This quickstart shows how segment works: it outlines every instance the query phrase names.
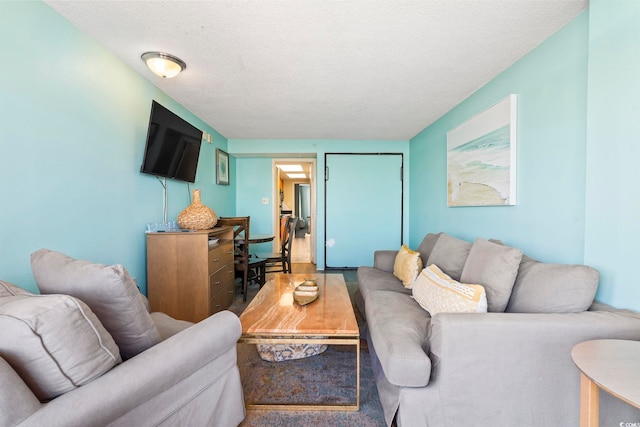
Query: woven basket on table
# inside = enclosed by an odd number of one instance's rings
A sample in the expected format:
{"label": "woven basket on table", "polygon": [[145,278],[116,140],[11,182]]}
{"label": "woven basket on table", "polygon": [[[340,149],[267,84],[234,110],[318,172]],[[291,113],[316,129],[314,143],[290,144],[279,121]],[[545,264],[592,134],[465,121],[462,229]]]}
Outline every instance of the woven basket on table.
{"label": "woven basket on table", "polygon": [[210,229],[214,227],[217,222],[217,217],[214,211],[205,205],[201,203],[200,190],[192,190],[193,199],[192,204],[186,208],[178,215],[177,220],[178,224],[182,229],[201,230]]}

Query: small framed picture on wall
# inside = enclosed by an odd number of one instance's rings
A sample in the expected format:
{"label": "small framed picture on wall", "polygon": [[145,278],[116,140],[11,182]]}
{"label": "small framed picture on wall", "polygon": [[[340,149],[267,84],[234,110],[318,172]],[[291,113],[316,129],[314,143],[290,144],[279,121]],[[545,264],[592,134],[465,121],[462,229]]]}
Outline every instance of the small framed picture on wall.
{"label": "small framed picture on wall", "polygon": [[229,154],[219,149],[216,149],[216,183],[220,185],[229,185]]}

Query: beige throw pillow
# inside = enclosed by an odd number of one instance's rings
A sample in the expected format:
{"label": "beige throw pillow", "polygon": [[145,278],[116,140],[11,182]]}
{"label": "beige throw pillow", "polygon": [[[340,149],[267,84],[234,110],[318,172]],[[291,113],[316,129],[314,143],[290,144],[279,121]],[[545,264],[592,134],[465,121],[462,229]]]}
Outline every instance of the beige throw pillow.
{"label": "beige throw pillow", "polygon": [[420,306],[429,312],[431,316],[441,312],[452,313],[483,313],[487,312],[487,302],[485,290],[482,285],[460,283],[451,278],[440,270],[436,265],[430,265],[419,274],[413,285],[412,292],[414,298]]}
{"label": "beige throw pillow", "polygon": [[396,256],[393,274],[400,280],[401,280],[405,288],[411,289],[413,283],[419,273],[422,269],[422,261],[419,252],[410,250],[406,245],[403,245]]}
{"label": "beige throw pillow", "polygon": [[36,295],[28,293],[17,293],[16,295],[0,297],[0,356],[6,360],[41,401],[47,401],[83,385],[104,374],[121,361],[118,347],[112,338],[89,307],[81,301],[66,295]]}

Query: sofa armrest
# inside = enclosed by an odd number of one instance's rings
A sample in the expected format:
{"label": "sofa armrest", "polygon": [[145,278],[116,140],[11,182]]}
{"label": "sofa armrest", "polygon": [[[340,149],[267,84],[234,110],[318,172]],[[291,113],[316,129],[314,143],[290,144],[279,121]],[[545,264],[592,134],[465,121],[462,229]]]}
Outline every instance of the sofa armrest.
{"label": "sofa armrest", "polygon": [[[465,314],[439,313],[432,318],[430,334],[431,353],[438,359],[446,357],[447,363],[466,350],[481,349],[483,358],[490,354],[500,358],[510,358],[514,354],[527,352],[559,352],[570,358],[570,351],[574,345],[586,340],[607,338],[640,340],[640,313],[624,310],[612,311],[588,311],[576,313],[499,313]],[[504,355],[507,348],[514,353]]]}
{"label": "sofa armrest", "polygon": [[[573,346],[583,341],[603,338],[640,340],[640,315],[626,310],[611,311],[589,311],[577,313],[524,314],[516,313],[456,314],[438,314],[432,318],[430,333],[430,357],[432,361],[432,378],[436,380],[428,385],[436,387],[443,405],[468,403],[469,414],[487,413],[486,408],[495,406],[495,402],[508,401],[511,413],[520,414],[522,425],[568,425],[557,419],[553,419],[554,414],[579,414],[579,373],[570,356]],[[487,425],[503,425],[500,410],[490,415]],[[544,412],[533,410],[532,401],[537,408],[545,408]]]}
{"label": "sofa armrest", "polygon": [[21,426],[102,426],[110,423],[178,383],[219,358],[223,361],[220,374],[237,365],[236,343],[241,334],[241,325],[237,316],[229,311],[222,311],[190,327],[128,360],[92,382],[52,400],[25,421]]}
{"label": "sofa armrest", "polygon": [[38,410],[41,405],[39,401],[17,373],[13,369],[6,360],[0,357],[0,426],[14,426]]}
{"label": "sofa armrest", "polygon": [[182,320],[178,320],[171,317],[164,313],[160,312],[149,313],[154,324],[158,330],[160,336],[161,342],[172,336],[180,332],[185,329],[194,325],[194,323]]}
{"label": "sofa armrest", "polygon": [[394,267],[395,259],[398,253],[398,250],[379,250],[374,252],[374,268],[384,271],[389,272],[394,272]]}

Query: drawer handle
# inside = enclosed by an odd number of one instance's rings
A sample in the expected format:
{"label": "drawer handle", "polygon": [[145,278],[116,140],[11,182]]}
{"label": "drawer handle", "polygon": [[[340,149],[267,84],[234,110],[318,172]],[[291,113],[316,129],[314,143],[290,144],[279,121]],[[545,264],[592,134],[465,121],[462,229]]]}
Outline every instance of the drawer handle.
{"label": "drawer handle", "polygon": [[215,283],[214,281],[214,285],[219,285],[220,283],[220,281],[216,281]]}
{"label": "drawer handle", "polygon": [[234,270],[228,270],[229,275],[230,274],[234,273]]}
{"label": "drawer handle", "polygon": [[218,258],[214,258],[213,260],[214,262],[218,262],[221,260]]}
{"label": "drawer handle", "polygon": [[232,294],[235,292],[232,290],[227,291],[231,294]]}
{"label": "drawer handle", "polygon": [[220,304],[216,304],[215,307],[217,308],[221,306]]}

